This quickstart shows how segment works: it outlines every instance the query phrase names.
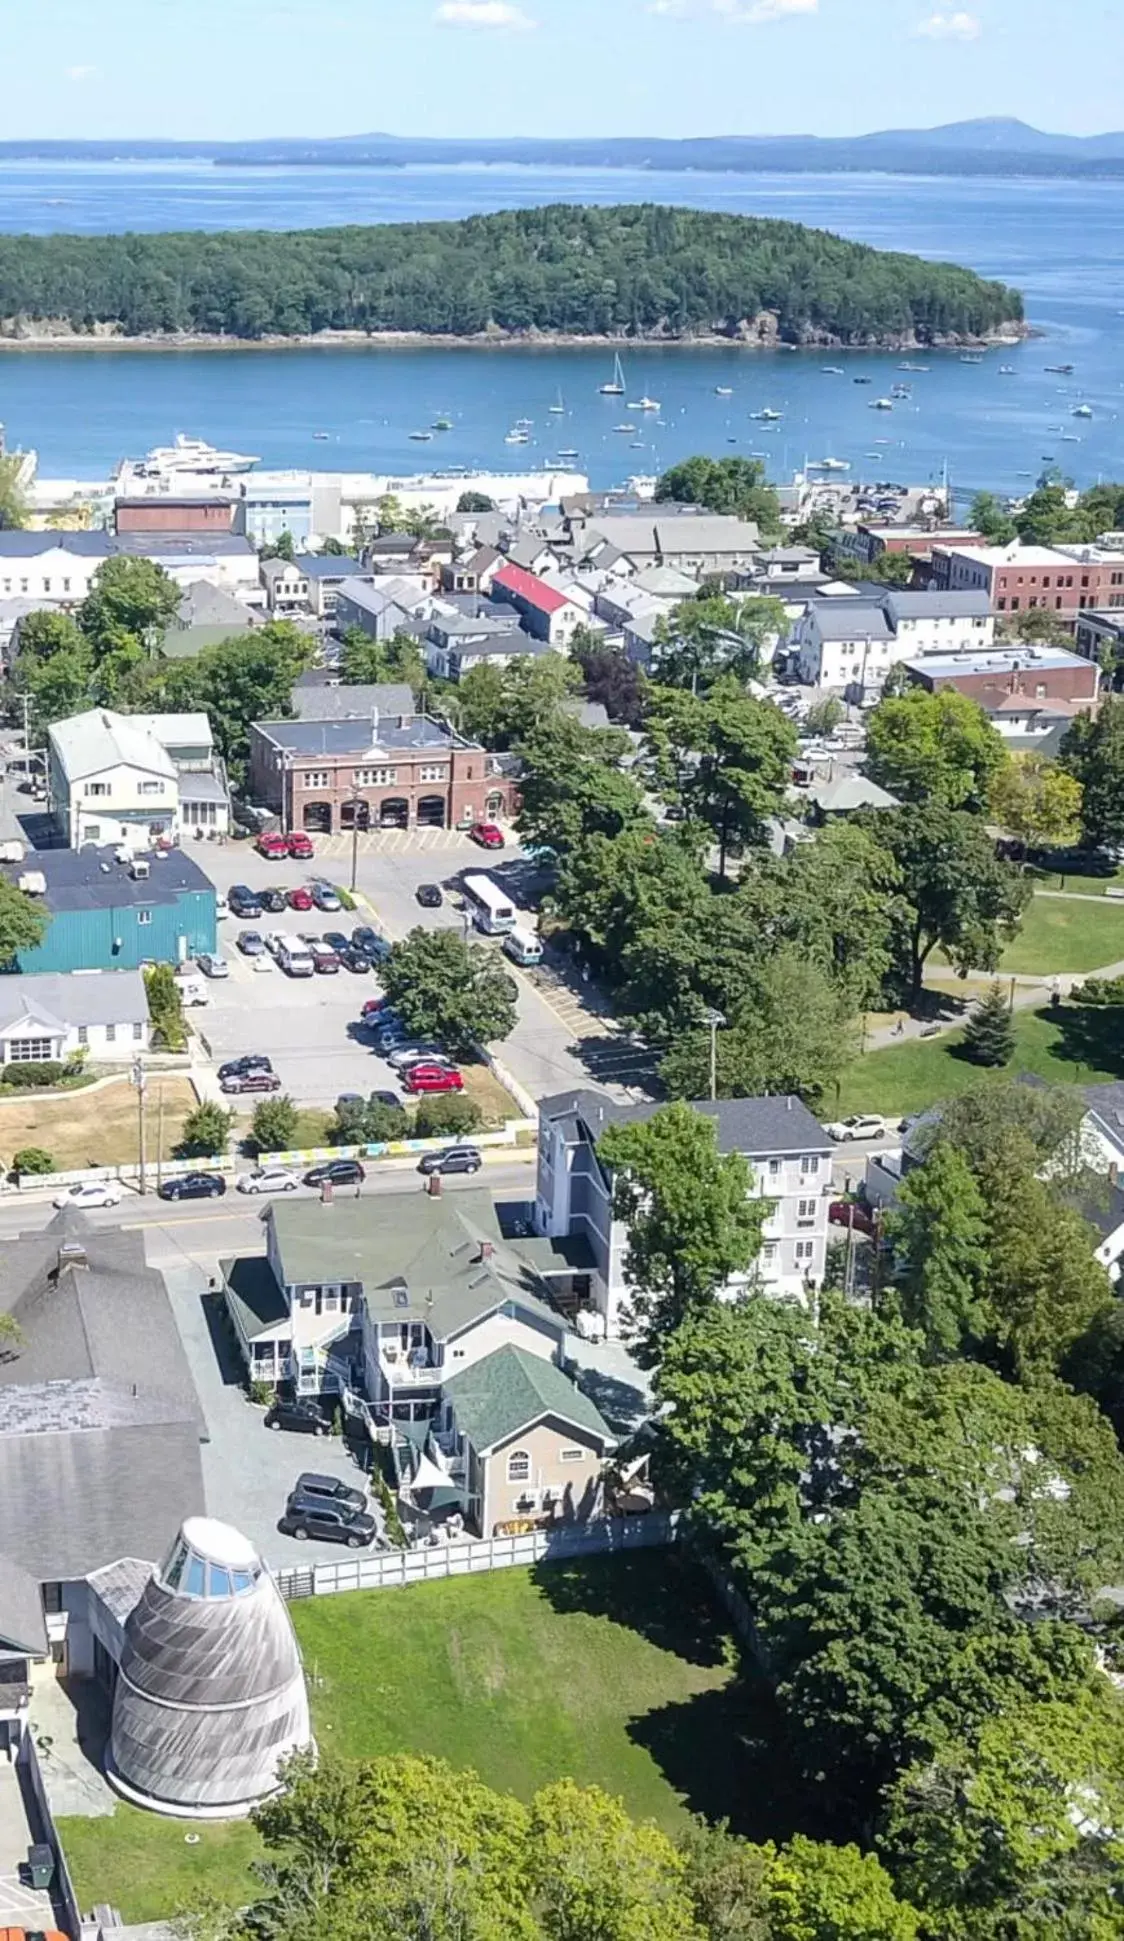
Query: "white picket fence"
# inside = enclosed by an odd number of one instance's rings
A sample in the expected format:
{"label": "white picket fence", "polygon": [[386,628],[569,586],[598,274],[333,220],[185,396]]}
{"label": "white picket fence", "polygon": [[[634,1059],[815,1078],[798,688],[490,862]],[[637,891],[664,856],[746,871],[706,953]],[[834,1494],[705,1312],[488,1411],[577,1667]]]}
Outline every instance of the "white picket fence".
{"label": "white picket fence", "polygon": [[605,1519],[516,1535],[444,1543],[415,1549],[386,1551],[303,1568],[287,1568],[273,1571],[282,1594],[288,1599],[364,1590],[379,1590],[544,1562],[558,1562],[578,1555],[605,1554],[672,1545],[678,1540],[679,1513],[652,1513],[644,1516]]}

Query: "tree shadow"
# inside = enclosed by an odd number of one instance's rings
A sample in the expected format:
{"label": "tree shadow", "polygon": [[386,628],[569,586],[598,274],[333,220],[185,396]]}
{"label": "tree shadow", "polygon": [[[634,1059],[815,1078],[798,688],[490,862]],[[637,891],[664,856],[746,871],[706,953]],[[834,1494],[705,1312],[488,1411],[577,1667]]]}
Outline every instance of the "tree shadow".
{"label": "tree shadow", "polygon": [[701,1569],[675,1550],[657,1548],[628,1554],[586,1557],[535,1565],[532,1579],[555,1611],[600,1617],[631,1629],[651,1643],[695,1665],[714,1668],[730,1661],[731,1646],[730,1625]]}
{"label": "tree shadow", "polygon": [[1094,1082],[1098,1075],[1107,1073],[1113,1078],[1124,1078],[1124,1011],[1117,1007],[1067,1005],[1056,1008],[1048,1007],[1035,1015],[1054,1023],[1058,1031],[1058,1044],[1051,1056],[1069,1065],[1086,1068],[1085,1072],[1075,1071],[1067,1075],[1071,1082]]}
{"label": "tree shadow", "polygon": [[246,1382],[246,1368],[238,1349],[223,1295],[218,1291],[207,1291],[200,1295],[200,1302],[218,1369],[224,1386],[244,1387]]}
{"label": "tree shadow", "polygon": [[642,1387],[624,1380],[618,1376],[589,1366],[581,1366],[574,1371],[578,1387],[596,1406],[611,1428],[618,1433],[628,1433],[636,1429],[651,1413],[652,1401]]}

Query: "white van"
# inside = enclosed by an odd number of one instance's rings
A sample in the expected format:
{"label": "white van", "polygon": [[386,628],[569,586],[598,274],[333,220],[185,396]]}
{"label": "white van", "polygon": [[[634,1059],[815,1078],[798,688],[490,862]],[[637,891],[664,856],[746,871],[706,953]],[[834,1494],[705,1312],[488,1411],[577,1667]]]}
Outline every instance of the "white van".
{"label": "white van", "polygon": [[195,971],[187,972],[176,972],[175,982],[183,1007],[207,1006],[208,1000],[208,993],[205,981],[202,975]]}
{"label": "white van", "polygon": [[277,960],[283,970],[292,977],[311,977],[315,975],[315,961],[312,953],[302,940],[295,939],[288,941],[278,950]]}
{"label": "white van", "polygon": [[515,963],[525,968],[538,964],[542,960],[543,954],[542,946],[538,938],[533,933],[516,927],[503,938],[502,949]]}

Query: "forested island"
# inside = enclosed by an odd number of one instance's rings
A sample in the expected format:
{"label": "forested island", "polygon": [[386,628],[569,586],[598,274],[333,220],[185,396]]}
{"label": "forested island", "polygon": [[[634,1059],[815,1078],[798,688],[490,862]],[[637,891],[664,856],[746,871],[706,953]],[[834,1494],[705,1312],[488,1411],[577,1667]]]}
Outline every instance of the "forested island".
{"label": "forested island", "polygon": [[1023,323],[1020,293],[961,267],[883,252],[796,224],[646,204],[600,208],[556,205],[449,222],[334,228],[307,231],[0,237],[0,329],[9,341],[45,340],[62,332],[90,339],[308,339],[338,333],[503,340],[550,337],[683,341],[720,338],[746,342],[893,347],[975,341]]}

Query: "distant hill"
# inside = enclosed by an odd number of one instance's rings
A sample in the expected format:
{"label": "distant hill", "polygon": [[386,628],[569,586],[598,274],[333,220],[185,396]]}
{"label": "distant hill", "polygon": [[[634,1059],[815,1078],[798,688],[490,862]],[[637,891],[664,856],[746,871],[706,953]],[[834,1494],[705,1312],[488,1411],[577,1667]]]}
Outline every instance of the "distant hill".
{"label": "distant hill", "polygon": [[385,168],[417,163],[492,163],[632,169],[797,172],[871,171],[930,174],[1116,175],[1124,172],[1124,132],[1082,137],[1044,133],[1016,119],[992,118],[949,124],[925,130],[886,130],[848,139],[811,136],[721,136],[668,140],[657,137],[427,139],[375,133],[320,139],[286,138],[246,142],[74,141],[0,142],[0,160],[118,160],[203,159],[234,166],[351,164]]}

